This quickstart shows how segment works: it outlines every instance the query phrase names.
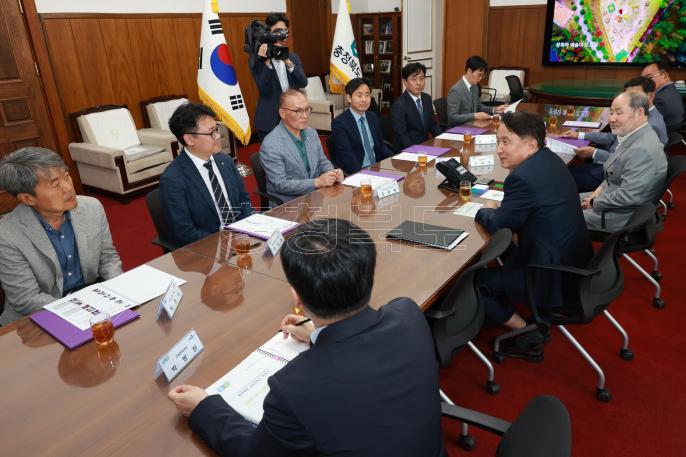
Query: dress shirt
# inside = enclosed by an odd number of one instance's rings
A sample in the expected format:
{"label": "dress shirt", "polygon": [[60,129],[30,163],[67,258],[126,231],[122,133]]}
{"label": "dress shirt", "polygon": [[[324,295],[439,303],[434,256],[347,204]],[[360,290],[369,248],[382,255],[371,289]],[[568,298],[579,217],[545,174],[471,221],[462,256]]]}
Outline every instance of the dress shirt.
{"label": "dress shirt", "polygon": [[63,294],[66,295],[73,290],[83,287],[85,285],[80,263],[80,260],[74,232],[71,222],[71,217],[69,212],[65,212],[65,218],[59,230],[54,229],[39,213],[34,210],[35,215],[42,226],[55,250],[63,275]]}
{"label": "dress shirt", "polygon": [[472,84],[467,80],[465,76],[462,77],[462,78],[469,92],[470,90],[471,92],[471,88]]}
{"label": "dress shirt", "polygon": [[[359,115],[354,109],[350,109],[351,114],[352,114],[360,134],[360,138],[364,138],[361,127],[359,122],[361,118],[365,118],[365,128],[371,147],[370,153],[374,156],[374,145],[375,145],[368,122],[364,113]],[[371,165],[367,152],[365,151],[363,158],[362,169],[370,165]]]}
{"label": "dress shirt", "polygon": [[327,326],[327,325],[324,326],[315,328],[310,335],[310,339],[312,344],[315,344],[317,339],[319,335]]}
{"label": "dress shirt", "polygon": [[288,69],[284,61],[276,59],[272,59],[271,61],[277,75],[282,91],[283,93],[290,87],[288,79],[287,71],[292,72],[294,67]]}
{"label": "dress shirt", "polygon": [[311,174],[311,169],[307,155],[307,152],[305,144],[307,139],[306,134],[304,129],[300,133],[300,139],[293,135],[288,128],[284,128],[296,146],[298,150],[302,160],[308,176]]}
{"label": "dress shirt", "polygon": [[[204,166],[206,161],[196,156],[190,151],[187,148],[188,156],[196,167],[206,186],[216,209],[219,221],[223,221],[221,212],[215,198],[210,179],[209,172]],[[225,186],[224,180],[212,156],[209,159],[212,164],[213,171],[218,180],[220,186],[231,212],[232,212],[231,204],[226,187]]]}

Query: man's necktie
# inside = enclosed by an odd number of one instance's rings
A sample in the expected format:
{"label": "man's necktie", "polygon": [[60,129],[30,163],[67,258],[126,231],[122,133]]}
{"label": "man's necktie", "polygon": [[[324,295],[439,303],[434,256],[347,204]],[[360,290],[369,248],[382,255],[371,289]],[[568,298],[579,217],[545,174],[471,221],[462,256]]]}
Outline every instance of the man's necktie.
{"label": "man's necktie", "polygon": [[371,164],[376,163],[376,160],[367,131],[366,126],[366,117],[360,117],[359,121],[361,129],[364,149],[367,157],[370,163]]}
{"label": "man's necktie", "polygon": [[202,164],[208,170],[214,198],[218,206],[221,216],[220,221],[220,225],[224,226],[234,221],[234,216],[231,207],[222,191],[219,181],[213,170],[211,159]]}
{"label": "man's necktie", "polygon": [[418,97],[416,100],[416,105],[420,115],[420,117],[423,121],[423,108],[420,97],[419,99]]}

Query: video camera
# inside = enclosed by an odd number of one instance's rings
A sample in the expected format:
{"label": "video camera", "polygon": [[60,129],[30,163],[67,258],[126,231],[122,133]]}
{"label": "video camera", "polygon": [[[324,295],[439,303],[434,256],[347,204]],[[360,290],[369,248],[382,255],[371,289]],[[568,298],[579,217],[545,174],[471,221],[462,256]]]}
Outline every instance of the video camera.
{"label": "video camera", "polygon": [[253,20],[245,29],[245,42],[244,51],[248,53],[252,56],[256,56],[261,45],[267,43],[266,59],[270,59],[285,60],[289,58],[289,49],[285,46],[278,46],[273,43],[280,41],[284,41],[288,36],[288,31],[283,29],[277,29],[273,31],[265,24],[257,20]]}

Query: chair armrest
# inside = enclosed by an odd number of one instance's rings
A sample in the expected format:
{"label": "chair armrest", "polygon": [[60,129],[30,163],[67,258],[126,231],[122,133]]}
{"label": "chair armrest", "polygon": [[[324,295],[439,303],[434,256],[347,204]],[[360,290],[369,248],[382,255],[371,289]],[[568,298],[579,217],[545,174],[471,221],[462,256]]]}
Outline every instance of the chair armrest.
{"label": "chair armrest", "polygon": [[497,89],[486,86],[482,86],[481,89],[481,96],[482,98],[485,94],[489,97],[489,101],[494,101],[495,98],[497,94]]}
{"label": "chair armrest", "polygon": [[609,205],[601,209],[601,229],[605,229],[606,228],[605,221],[605,214],[608,212],[624,210],[632,209],[634,210],[639,208],[640,207],[635,205],[625,206]]}
{"label": "chair armrest", "polygon": [[558,271],[562,272],[569,273],[579,276],[592,276],[600,273],[600,269],[593,269],[593,270],[570,266],[563,265],[541,264],[529,264],[527,268],[534,269],[542,269],[554,271]]}
{"label": "chair armrest", "polygon": [[425,311],[425,316],[430,319],[434,320],[438,320],[443,319],[449,316],[454,314],[456,312],[456,308],[453,304],[453,306],[446,308],[430,308]]}
{"label": "chair armrest", "polygon": [[176,138],[169,130],[147,128],[138,130],[138,136],[142,144],[146,145],[163,147],[171,152],[171,145],[173,142],[177,142]]}
{"label": "chair armrest", "polygon": [[335,103],[329,100],[310,100],[309,103],[312,108],[313,108],[313,112],[331,114],[331,107],[336,105]]}
{"label": "chair armrest", "polygon": [[117,169],[115,162],[116,158],[123,156],[124,152],[121,150],[89,143],[70,143],[68,147],[70,152],[71,158],[76,162],[80,162],[89,164],[95,166],[112,169]]}
{"label": "chair armrest", "polygon": [[340,94],[335,94],[327,93],[325,94],[326,100],[331,102],[338,108],[344,108],[345,102],[344,104],[345,98]]}
{"label": "chair armrest", "polygon": [[472,410],[443,402],[441,404],[441,413],[445,416],[456,419],[461,422],[477,427],[498,435],[504,435],[510,427],[511,423],[495,417]]}

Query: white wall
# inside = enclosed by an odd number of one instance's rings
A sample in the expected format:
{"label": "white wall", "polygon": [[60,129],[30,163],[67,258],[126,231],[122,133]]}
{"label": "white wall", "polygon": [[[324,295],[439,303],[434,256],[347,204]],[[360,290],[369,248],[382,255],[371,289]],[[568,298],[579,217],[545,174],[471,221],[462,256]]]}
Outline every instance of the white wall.
{"label": "white wall", "polygon": [[[38,13],[137,13],[141,14],[150,13],[202,13],[204,6],[205,0],[112,0],[108,1],[102,0],[34,0]],[[252,0],[248,1],[240,0],[219,0],[219,12],[286,12],[286,0]]]}
{"label": "white wall", "polygon": [[490,7],[499,6],[508,6],[529,5],[543,5],[547,4],[547,0],[490,0]]}
{"label": "white wall", "polygon": [[[371,13],[380,12],[393,12],[397,6],[399,12],[400,11],[401,5],[401,0],[349,0],[351,14]],[[332,10],[333,14],[337,14],[340,0],[331,0]],[[429,1],[433,0],[426,0]]]}

